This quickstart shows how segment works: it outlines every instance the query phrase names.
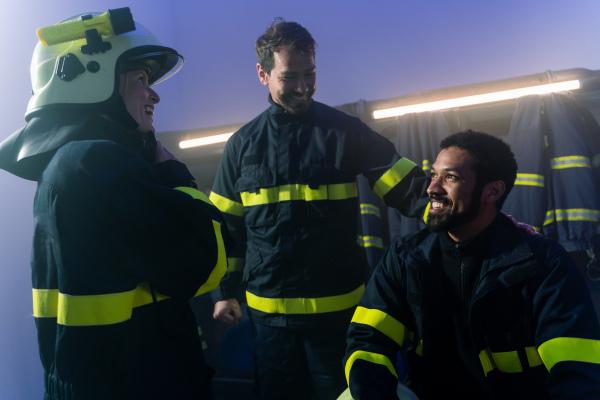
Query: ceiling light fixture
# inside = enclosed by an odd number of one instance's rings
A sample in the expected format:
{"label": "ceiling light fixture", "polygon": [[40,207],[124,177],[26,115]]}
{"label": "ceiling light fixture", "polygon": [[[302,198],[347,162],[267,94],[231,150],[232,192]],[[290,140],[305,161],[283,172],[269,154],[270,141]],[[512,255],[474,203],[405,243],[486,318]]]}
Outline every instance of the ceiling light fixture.
{"label": "ceiling light fixture", "polygon": [[221,134],[205,137],[200,138],[181,141],[178,146],[182,149],[184,149],[201,146],[225,142],[229,139],[229,137],[233,135],[233,132]]}
{"label": "ceiling light fixture", "polygon": [[544,94],[553,92],[579,89],[581,85],[579,80],[572,80],[563,82],[502,91],[451,99],[413,105],[384,109],[373,111],[373,119],[379,119],[392,117],[410,113],[448,109],[453,108],[498,101],[513,99],[527,95],[534,94]]}

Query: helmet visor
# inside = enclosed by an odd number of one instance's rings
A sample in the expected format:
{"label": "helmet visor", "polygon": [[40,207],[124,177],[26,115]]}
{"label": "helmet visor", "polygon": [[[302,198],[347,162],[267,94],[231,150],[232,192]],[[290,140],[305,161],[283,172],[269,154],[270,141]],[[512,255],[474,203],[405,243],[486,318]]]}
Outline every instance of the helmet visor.
{"label": "helmet visor", "polygon": [[148,50],[140,52],[141,48],[135,48],[135,54],[127,56],[123,61],[121,68],[121,72],[125,72],[137,69],[144,69],[148,72],[149,84],[154,85],[167,79],[179,71],[183,65],[184,61],[183,57],[174,50],[166,47],[149,46]]}

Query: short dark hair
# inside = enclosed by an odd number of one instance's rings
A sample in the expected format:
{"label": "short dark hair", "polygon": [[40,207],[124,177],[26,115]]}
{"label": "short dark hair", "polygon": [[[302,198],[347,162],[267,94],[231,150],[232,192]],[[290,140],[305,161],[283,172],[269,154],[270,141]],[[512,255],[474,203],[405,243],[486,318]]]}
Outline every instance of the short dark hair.
{"label": "short dark hair", "polygon": [[265,72],[270,73],[274,66],[274,52],[278,52],[278,48],[283,47],[299,51],[303,54],[315,51],[317,44],[307,29],[295,22],[287,22],[282,18],[275,18],[273,22],[265,32],[259,37],[255,43],[255,49],[259,64]]}
{"label": "short dark hair", "polygon": [[456,147],[466,151],[470,154],[473,159],[472,168],[476,175],[477,185],[482,187],[487,183],[498,180],[502,180],[505,185],[505,192],[496,202],[496,208],[500,210],[506,198],[514,186],[518,166],[510,146],[498,137],[486,133],[467,130],[450,135],[443,139],[440,144],[441,149],[446,149],[450,147]]}

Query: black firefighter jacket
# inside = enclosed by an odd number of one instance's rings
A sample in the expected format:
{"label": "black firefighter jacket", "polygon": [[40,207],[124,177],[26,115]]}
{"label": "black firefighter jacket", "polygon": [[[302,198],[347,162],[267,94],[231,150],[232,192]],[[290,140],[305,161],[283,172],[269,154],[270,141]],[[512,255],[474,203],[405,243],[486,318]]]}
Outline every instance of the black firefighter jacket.
{"label": "black firefighter jacket", "polygon": [[308,112],[299,116],[292,115],[269,99],[273,105],[233,135],[226,145],[210,198],[224,214],[236,245],[229,261],[228,270],[219,287],[212,295],[215,300],[238,297],[240,288],[246,289],[246,298],[252,317],[256,322],[273,326],[291,326],[323,322],[344,314],[346,324],[362,294],[368,273],[357,239],[358,210],[356,176],[363,173],[378,196],[407,215],[421,214],[427,203],[426,193],[427,181],[423,171],[412,162],[399,156],[389,141],[374,132],[358,119],[314,100]]}
{"label": "black firefighter jacket", "polygon": [[225,227],[221,233],[222,216],[203,194],[193,188],[193,179],[183,164],[172,160],[154,166],[142,157],[143,149],[140,137],[103,118],[81,117],[79,127],[61,123],[46,131],[44,120],[34,120],[26,128],[9,139],[2,149],[6,154],[44,144],[39,137],[49,134],[46,143],[58,140],[54,133],[71,129],[82,129],[38,161],[21,160],[27,167],[5,168],[38,181],[34,204],[34,233],[32,257],[33,305],[46,391],[44,399],[211,399],[210,387],[211,371],[205,363],[194,316],[188,299],[215,288],[226,269]]}
{"label": "black firefighter jacket", "polygon": [[[494,240],[483,265],[469,310],[469,332],[476,354],[470,355],[481,363],[483,384],[499,399],[600,399],[600,327],[587,289],[573,262],[562,247],[544,236],[529,236],[521,232],[502,214],[496,220]],[[421,395],[427,392],[444,393],[444,388],[439,386],[439,375],[433,375],[431,371],[451,371],[460,360],[454,359],[443,360],[431,351],[437,346],[429,339],[437,335],[436,326],[441,319],[440,267],[431,264],[440,250],[439,235],[426,229],[398,241],[391,247],[373,275],[358,306],[349,329],[347,354],[344,361],[347,379],[354,399],[395,399],[397,386],[396,357],[401,346],[409,351],[408,384],[422,399],[435,398]],[[449,398],[463,398],[460,393],[447,393]],[[434,358],[444,365],[431,365]]]}

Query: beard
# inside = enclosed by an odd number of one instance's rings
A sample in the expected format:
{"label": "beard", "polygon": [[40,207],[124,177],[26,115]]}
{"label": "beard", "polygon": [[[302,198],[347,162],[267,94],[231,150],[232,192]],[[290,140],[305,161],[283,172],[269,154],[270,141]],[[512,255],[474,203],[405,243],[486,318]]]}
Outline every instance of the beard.
{"label": "beard", "polygon": [[[447,232],[459,227],[476,219],[477,216],[480,209],[480,200],[483,188],[484,187],[479,185],[474,188],[473,193],[471,197],[469,207],[464,211],[453,213],[450,211],[438,214],[428,214],[427,225],[430,232],[438,233],[441,232]],[[444,199],[437,196],[431,196],[432,200],[444,201]],[[451,208],[452,204],[449,200],[446,200]]]}
{"label": "beard", "polygon": [[[297,92],[293,91],[282,93],[279,97],[279,101],[281,106],[293,115],[297,115],[305,113],[308,109],[312,98],[315,92],[315,88],[310,88],[306,93],[302,95]],[[298,107],[299,101],[303,106]]]}

